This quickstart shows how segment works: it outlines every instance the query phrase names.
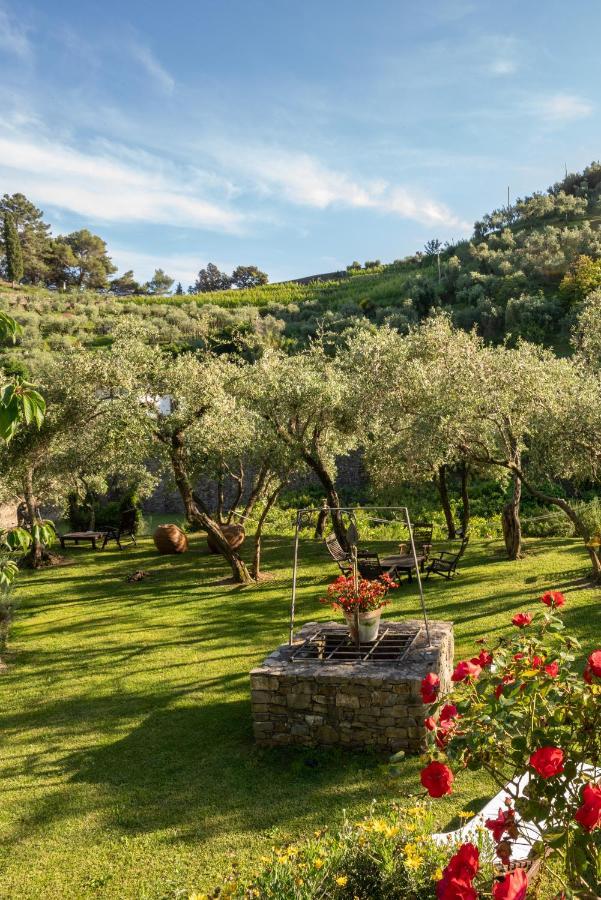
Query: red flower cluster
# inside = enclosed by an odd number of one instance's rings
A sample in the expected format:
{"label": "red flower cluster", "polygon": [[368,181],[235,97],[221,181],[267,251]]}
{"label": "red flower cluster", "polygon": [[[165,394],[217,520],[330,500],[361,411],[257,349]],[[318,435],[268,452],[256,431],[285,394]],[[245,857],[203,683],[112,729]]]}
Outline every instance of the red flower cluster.
{"label": "red flower cluster", "polygon": [[528,613],[517,613],[512,619],[512,624],[519,628],[523,628],[529,625],[532,621],[532,615]]}
{"label": "red flower cluster", "polygon": [[434,673],[428,673],[421,682],[421,692],[423,703],[428,704],[434,703],[437,699],[440,688],[440,678]]}
{"label": "red flower cluster", "polygon": [[582,804],[575,815],[576,821],[586,830],[590,832],[595,829],[601,827],[601,784],[586,784],[583,790],[582,797]]}
{"label": "red flower cluster", "polygon": [[465,660],[458,663],[452,675],[452,681],[457,682],[461,682],[472,679],[475,680],[480,676],[482,669],[480,663]]}
{"label": "red flower cluster", "polygon": [[566,604],[565,597],[561,592],[555,591],[548,591],[541,596],[540,601],[549,608],[558,608]]}
{"label": "red flower cluster", "polygon": [[601,679],[601,650],[595,650],[589,657],[583,675],[585,681],[591,685],[593,676]]}
{"label": "red flower cluster", "polygon": [[557,661],[556,661],[544,666],[544,671],[549,677],[554,678],[558,676],[559,672],[559,665]]}
{"label": "red flower cluster", "polygon": [[398,586],[388,575],[383,575],[379,580],[369,581],[365,579],[360,579],[356,589],[353,576],[340,575],[328,588],[327,597],[321,598],[321,602],[331,604],[333,608],[348,612],[366,612],[379,609],[390,602],[384,599],[389,590]]}
{"label": "red flower cluster", "polygon": [[479,851],[477,847],[469,842],[461,846],[451,859],[443,871],[443,876],[436,884],[436,895],[439,900],[477,900],[477,893],[472,883],[479,869]]}
{"label": "red flower cluster", "polygon": [[551,746],[546,746],[539,749],[532,753],[529,760],[529,765],[544,779],[550,778],[562,773],[564,768],[564,753],[562,749]]}
{"label": "red flower cluster", "polygon": [[493,887],[493,896],[494,900],[525,900],[527,894],[528,884],[528,878],[526,872],[522,869],[517,869],[504,876],[503,880],[496,882]]}
{"label": "red flower cluster", "polygon": [[421,771],[420,778],[422,786],[426,789],[431,797],[438,798],[452,792],[452,786],[454,779],[454,775],[450,768],[446,765],[437,761],[433,761]]}

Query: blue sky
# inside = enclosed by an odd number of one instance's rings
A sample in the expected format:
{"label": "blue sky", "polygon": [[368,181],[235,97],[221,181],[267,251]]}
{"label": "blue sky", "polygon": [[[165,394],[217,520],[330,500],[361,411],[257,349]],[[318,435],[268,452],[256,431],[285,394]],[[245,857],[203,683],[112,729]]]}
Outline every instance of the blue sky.
{"label": "blue sky", "polygon": [[394,260],[418,249],[431,237],[450,239],[467,235],[475,218],[505,201],[508,184],[512,197],[542,189],[562,176],[565,163],[572,172],[601,157],[601,120],[599,116],[601,5],[597,0],[497,2],[377,0],[173,0],[168,4],[137,0],[0,1],[0,193],[22,191],[43,209],[56,234],[87,227],[103,236],[120,271],[131,267],[142,280],[160,265],[186,285],[209,260],[229,270],[237,264],[256,264],[276,280],[337,269],[356,259]]}

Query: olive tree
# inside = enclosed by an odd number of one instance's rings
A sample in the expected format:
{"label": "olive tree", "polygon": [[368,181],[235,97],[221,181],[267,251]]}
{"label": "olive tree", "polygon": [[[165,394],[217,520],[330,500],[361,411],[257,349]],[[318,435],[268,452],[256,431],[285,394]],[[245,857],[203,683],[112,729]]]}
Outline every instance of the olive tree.
{"label": "olive tree", "polygon": [[82,350],[51,357],[39,367],[39,386],[45,400],[45,414],[23,419],[10,441],[0,449],[0,484],[5,496],[21,497],[24,501],[32,544],[25,560],[33,567],[39,567],[47,555],[44,547],[50,535],[40,515],[39,506],[45,502],[62,502],[78,471],[84,470],[96,476],[125,467],[129,454],[120,457],[120,428],[110,425],[119,414],[120,404],[117,375],[111,355],[106,352],[93,353]]}
{"label": "olive tree", "polygon": [[359,446],[359,423],[361,412],[356,401],[352,377],[346,366],[345,353],[329,355],[322,341],[317,341],[306,351],[290,357],[278,350],[267,350],[250,370],[247,386],[247,397],[271,433],[292,455],[298,464],[304,465],[316,476],[323,488],[330,508],[334,530],[342,546],[347,547],[346,534],[340,509],[340,499],[336,488],[337,458]]}

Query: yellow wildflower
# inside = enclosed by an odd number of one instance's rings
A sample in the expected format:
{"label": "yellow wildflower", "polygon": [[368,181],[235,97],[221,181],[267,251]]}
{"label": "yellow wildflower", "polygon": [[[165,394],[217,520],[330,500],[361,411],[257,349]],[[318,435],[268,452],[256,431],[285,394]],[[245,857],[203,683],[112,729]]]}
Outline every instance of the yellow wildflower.
{"label": "yellow wildflower", "polygon": [[424,859],[418,855],[409,855],[406,859],[406,863],[407,868],[415,870],[419,869]]}
{"label": "yellow wildflower", "polygon": [[314,864],[315,868],[320,869],[323,867],[324,863],[323,859],[319,858],[315,858]]}
{"label": "yellow wildflower", "polygon": [[473,813],[472,813],[468,811],[462,811],[458,814],[460,818],[465,819],[470,819],[473,817]]}
{"label": "yellow wildflower", "polygon": [[348,880],[347,876],[338,876],[336,879],[336,884],[341,887],[347,886],[346,885],[348,881]]}
{"label": "yellow wildflower", "polygon": [[436,881],[440,881],[443,877],[443,873],[442,868],[439,867],[434,873],[432,877],[432,880]]}

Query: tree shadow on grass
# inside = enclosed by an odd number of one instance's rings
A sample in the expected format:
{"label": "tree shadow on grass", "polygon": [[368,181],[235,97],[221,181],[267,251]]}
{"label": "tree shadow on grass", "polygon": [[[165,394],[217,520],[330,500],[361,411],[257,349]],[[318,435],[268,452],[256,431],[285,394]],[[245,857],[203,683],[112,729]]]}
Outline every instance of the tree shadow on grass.
{"label": "tree shadow on grass", "polygon": [[378,758],[374,754],[335,750],[305,749],[260,750],[253,744],[249,701],[241,700],[200,705],[189,705],[155,711],[125,737],[113,743],[70,755],[62,763],[72,782],[98,785],[104,795],[104,813],[109,827],[136,832],[175,829],[174,840],[198,840],[226,830],[257,832],[289,827],[291,821],[314,817],[318,808],[320,821],[332,814],[339,816],[343,807],[365,800],[366,805],[383,787],[376,775]]}

